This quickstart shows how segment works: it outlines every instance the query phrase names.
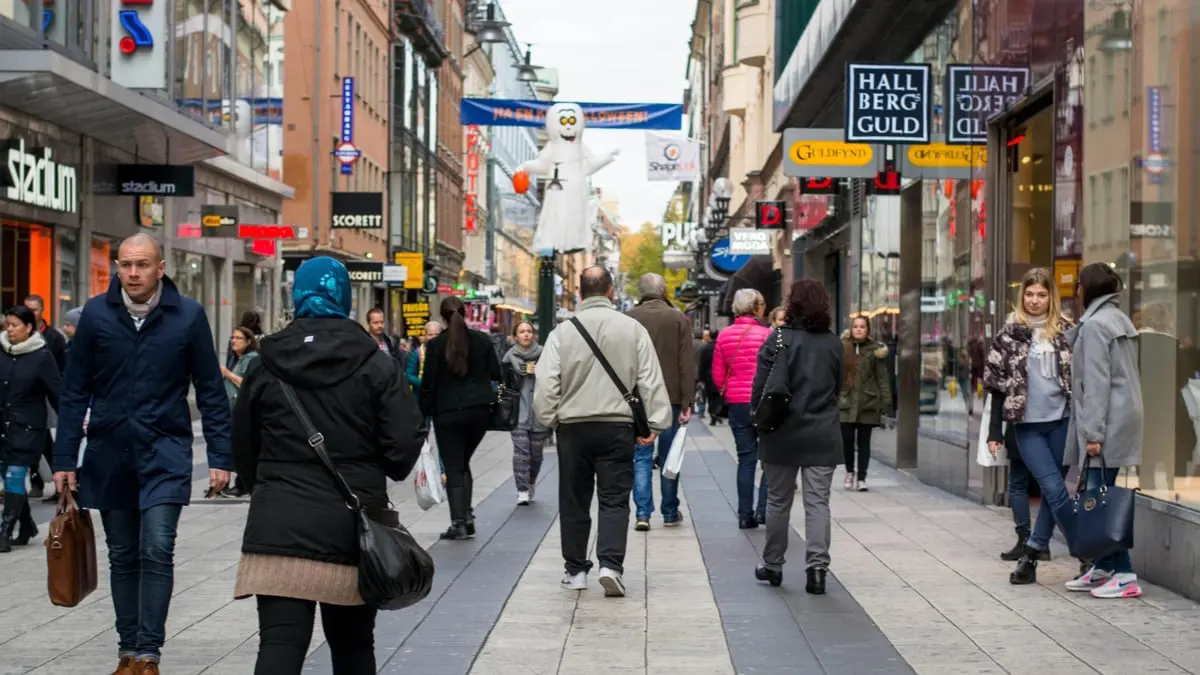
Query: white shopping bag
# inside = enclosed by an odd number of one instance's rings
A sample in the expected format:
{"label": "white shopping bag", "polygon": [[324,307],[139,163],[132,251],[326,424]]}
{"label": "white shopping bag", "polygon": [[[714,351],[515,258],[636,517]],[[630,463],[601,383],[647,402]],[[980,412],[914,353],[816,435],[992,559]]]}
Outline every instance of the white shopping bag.
{"label": "white shopping bag", "polygon": [[665,478],[673,479],[677,478],[681,471],[685,452],[685,443],[687,432],[687,427],[681,425],[676,434],[670,447],[666,460],[663,465],[662,474]]}
{"label": "white shopping bag", "polygon": [[445,501],[445,492],[442,484],[440,465],[432,430],[422,449],[416,467],[413,484],[418,506],[423,510],[429,510]]}
{"label": "white shopping bag", "polygon": [[994,457],[988,446],[988,439],[993,397],[989,392],[984,404],[980,421],[977,442],[977,464],[983,467],[996,467],[1008,465],[1007,452],[1006,448],[1002,442]]}

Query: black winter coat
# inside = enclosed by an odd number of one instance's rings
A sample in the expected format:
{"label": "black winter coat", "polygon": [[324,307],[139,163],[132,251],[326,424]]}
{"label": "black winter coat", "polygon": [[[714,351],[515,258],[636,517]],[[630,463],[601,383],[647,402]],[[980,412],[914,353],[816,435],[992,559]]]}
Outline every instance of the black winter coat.
{"label": "black winter coat", "polygon": [[388,502],[386,477],[399,481],[407,477],[418,458],[425,436],[419,411],[395,359],[379,349],[374,339],[356,322],[336,318],[299,319],[261,342],[259,367],[244,380],[233,414],[232,441],[235,467],[253,493],[241,550],[245,553],[285,556],[343,564],[357,564],[358,554],[355,516],[346,507],[331,476],[307,441],[308,437],[278,383],[280,379],[292,385],[318,432],[324,434],[327,453],[366,509],[383,508]]}
{"label": "black winter coat", "polygon": [[449,336],[449,329],[426,343],[425,365],[420,390],[420,405],[424,414],[431,417],[445,412],[469,408],[489,406],[495,403],[497,394],[491,383],[500,381],[502,376],[499,359],[491,339],[483,332],[468,330],[468,369],[465,376],[458,376],[451,372],[446,362],[446,352]]}
{"label": "black winter coat", "polygon": [[[759,433],[759,456],[762,462],[805,467],[832,467],[843,463],[841,428],[839,418],[839,394],[843,380],[843,347],[840,339],[829,331],[811,332],[801,329],[783,329],[783,340],[787,359],[786,364],[791,401],[789,417],[776,431]],[[752,391],[751,408],[756,410],[762,397],[767,377],[775,360],[777,339],[780,329],[775,328],[760,348]]]}
{"label": "black winter coat", "polygon": [[0,347],[4,348],[0,356],[0,465],[28,466],[37,463],[49,436],[47,402],[57,412],[60,382],[59,369],[52,353],[46,348],[44,338],[35,332],[29,339],[16,345],[11,345],[6,334],[0,335]]}

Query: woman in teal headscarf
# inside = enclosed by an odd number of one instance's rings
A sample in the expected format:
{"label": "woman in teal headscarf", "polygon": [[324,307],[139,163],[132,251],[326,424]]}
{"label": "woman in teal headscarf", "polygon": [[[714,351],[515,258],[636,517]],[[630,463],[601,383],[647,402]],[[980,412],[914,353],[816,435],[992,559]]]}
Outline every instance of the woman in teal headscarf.
{"label": "woman in teal headscarf", "polygon": [[357,585],[358,542],[354,512],[347,509],[332,476],[318,459],[296,414],[284,396],[280,382],[290,383],[317,431],[325,436],[325,447],[337,469],[368,512],[388,505],[386,477],[403,481],[414,466],[424,440],[423,419],[396,360],[381,350],[361,325],[347,318],[351,307],[350,279],[345,266],[330,257],[317,257],[303,263],[294,276],[295,318],[285,329],[261,340],[260,367],[246,375],[234,409],[232,440],[236,468],[252,491],[234,597],[257,596],[261,638],[255,675],[298,675],[302,671],[318,604],[336,675],[376,672],[373,639],[376,610],[363,604]]}

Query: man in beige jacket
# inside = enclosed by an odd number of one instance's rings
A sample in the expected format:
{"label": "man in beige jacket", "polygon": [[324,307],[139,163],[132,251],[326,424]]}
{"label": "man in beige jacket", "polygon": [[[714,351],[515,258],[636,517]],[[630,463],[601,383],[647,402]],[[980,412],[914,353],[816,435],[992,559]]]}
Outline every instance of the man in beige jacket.
{"label": "man in beige jacket", "polygon": [[573,322],[565,322],[550,332],[538,362],[533,407],[539,423],[558,432],[560,530],[566,573],[561,585],[570,590],[585,590],[592,563],[588,556],[591,500],[594,486],[599,501],[596,551],[600,567],[599,580],[607,596],[624,596],[622,577],[629,522],[635,443],[650,444],[656,435],[672,426],[671,406],[655,349],[646,330],[639,323],[616,310],[612,304],[613,279],[604,267],[592,266],[582,272],[580,286],[582,300],[576,315],[628,392],[637,392],[643,400],[652,432],[649,438],[635,438],[632,410]]}

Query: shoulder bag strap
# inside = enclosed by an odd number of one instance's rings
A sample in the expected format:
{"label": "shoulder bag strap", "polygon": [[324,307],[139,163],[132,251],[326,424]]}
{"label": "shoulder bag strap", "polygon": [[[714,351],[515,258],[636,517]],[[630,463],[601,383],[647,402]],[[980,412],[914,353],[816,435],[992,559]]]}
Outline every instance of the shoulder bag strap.
{"label": "shoulder bag strap", "polygon": [[602,352],[589,333],[582,324],[576,317],[572,317],[570,321],[576,328],[587,344],[602,367],[606,372],[619,391],[622,397],[628,400],[630,396],[629,391],[623,384]]}
{"label": "shoulder bag strap", "polygon": [[282,380],[277,380],[288,402],[299,419],[304,430],[308,437],[307,442],[314,450],[324,465],[334,478],[338,488],[348,508],[355,511],[360,510],[361,506],[358,498],[351,489],[333,463],[326,451],[323,434],[316,430],[303,405],[299,400],[293,387]]}

